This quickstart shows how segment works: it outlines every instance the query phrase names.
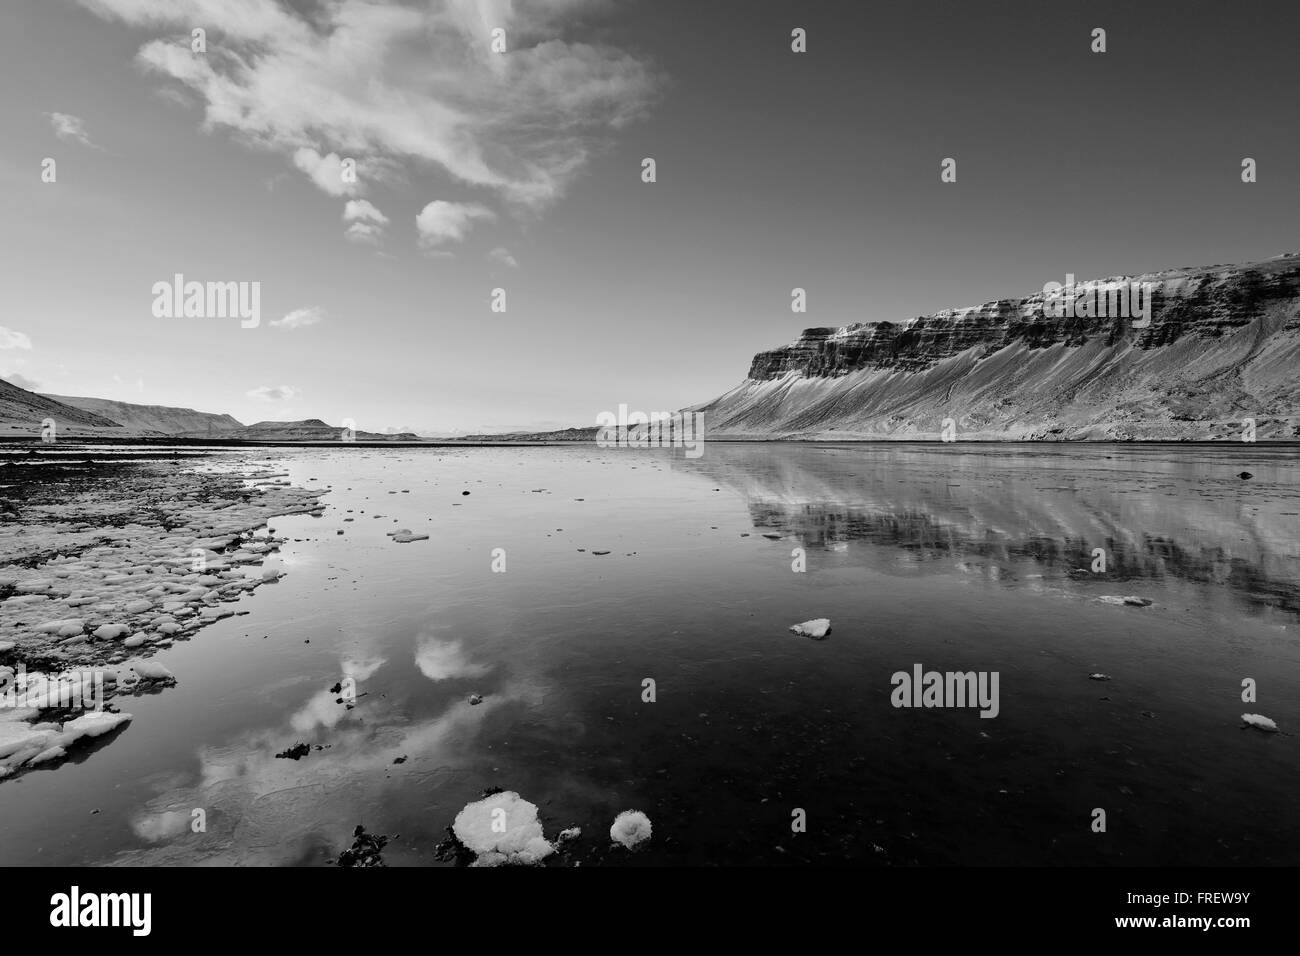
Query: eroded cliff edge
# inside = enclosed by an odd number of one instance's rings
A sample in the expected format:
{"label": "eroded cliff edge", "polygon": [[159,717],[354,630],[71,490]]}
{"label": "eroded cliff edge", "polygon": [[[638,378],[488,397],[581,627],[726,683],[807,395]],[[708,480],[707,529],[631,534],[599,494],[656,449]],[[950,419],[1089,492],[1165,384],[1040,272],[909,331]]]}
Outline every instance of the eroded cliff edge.
{"label": "eroded cliff edge", "polygon": [[938,439],[945,419],[953,418],[959,438],[969,440],[1240,440],[1244,419],[1254,419],[1259,441],[1300,438],[1300,258],[1293,254],[1251,264],[1189,268],[1079,282],[1074,293],[1145,283],[1152,297],[1149,324],[1113,315],[1063,316],[1042,292],[898,322],[875,322],[806,330],[794,344],[755,355],[746,381],[720,397],[691,409],[704,412],[708,438],[835,439]]}

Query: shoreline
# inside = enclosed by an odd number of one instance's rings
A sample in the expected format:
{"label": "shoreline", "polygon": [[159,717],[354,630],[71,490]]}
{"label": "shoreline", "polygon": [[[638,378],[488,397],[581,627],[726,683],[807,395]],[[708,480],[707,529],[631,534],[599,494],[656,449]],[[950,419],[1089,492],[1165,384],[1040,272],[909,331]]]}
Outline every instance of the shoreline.
{"label": "shoreline", "polygon": [[[202,470],[183,463],[110,456],[108,461],[87,460],[82,453],[75,461],[52,455],[30,464],[37,474],[23,474],[27,461],[7,462],[0,501],[0,773],[0,780],[32,765],[67,757],[66,748],[84,738],[103,736],[131,720],[104,704],[123,692],[142,693],[176,681],[164,666],[146,661],[156,652],[238,612],[231,607],[260,586],[280,580],[283,570],[268,563],[286,539],[275,536],[271,520],[292,514],[322,514],[328,489],[295,488],[263,464],[244,459],[220,470]],[[71,673],[73,685],[82,685],[87,674],[103,684],[90,702],[59,676]]]}

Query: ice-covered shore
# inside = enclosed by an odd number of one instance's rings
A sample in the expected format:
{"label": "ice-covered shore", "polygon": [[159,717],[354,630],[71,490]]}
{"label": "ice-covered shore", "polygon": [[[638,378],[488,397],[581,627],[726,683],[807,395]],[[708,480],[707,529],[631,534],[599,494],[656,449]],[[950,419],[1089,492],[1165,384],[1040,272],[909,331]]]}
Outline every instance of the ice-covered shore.
{"label": "ice-covered shore", "polygon": [[[220,470],[187,468],[180,462],[10,462],[3,466],[6,495],[0,521],[0,699],[14,698],[11,707],[0,702],[0,778],[17,768],[65,756],[67,746],[125,725],[131,715],[97,711],[102,704],[124,689],[166,680],[165,667],[139,659],[235,612],[229,605],[262,585],[278,579],[283,572],[266,564],[284,540],[262,532],[272,517],[321,511],[323,490],[307,490],[270,480],[283,477],[247,460]],[[92,675],[103,679],[100,694],[71,694],[69,686]],[[30,687],[62,686],[63,692],[34,697]]]}

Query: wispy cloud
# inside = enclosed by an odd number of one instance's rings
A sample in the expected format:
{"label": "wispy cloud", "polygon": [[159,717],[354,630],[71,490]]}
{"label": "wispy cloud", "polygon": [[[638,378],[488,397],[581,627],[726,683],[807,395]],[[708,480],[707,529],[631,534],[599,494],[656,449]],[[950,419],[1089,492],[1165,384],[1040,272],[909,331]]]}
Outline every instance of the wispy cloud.
{"label": "wispy cloud", "polygon": [[8,350],[15,349],[32,350],[32,343],[30,338],[27,334],[4,327],[0,327],[0,350]]}
{"label": "wispy cloud", "polygon": [[101,148],[91,140],[82,119],[74,115],[57,112],[49,112],[45,114],[49,119],[56,137],[65,142],[76,143],[97,149]]}
{"label": "wispy cloud", "polygon": [[389,222],[389,218],[368,201],[363,199],[350,200],[345,204],[343,219],[349,224],[345,234],[350,241],[373,244],[377,243],[383,235],[384,228]]}
{"label": "wispy cloud", "polygon": [[323,156],[312,148],[304,147],[295,151],[293,158],[294,165],[304,172],[323,191],[332,196],[338,197],[356,195],[358,191],[358,182],[345,180],[343,173],[343,158],[333,152]]}
{"label": "wispy cloud", "polygon": [[421,246],[428,250],[436,250],[438,246],[448,242],[462,241],[476,221],[492,221],[497,218],[492,211],[483,205],[474,203],[459,203],[437,200],[427,204],[415,219]]}
{"label": "wispy cloud", "polygon": [[301,395],[300,389],[287,385],[261,386],[246,392],[247,397],[255,400],[271,402],[276,401],[286,401],[294,399]]}
{"label": "wispy cloud", "polygon": [[270,326],[292,330],[312,326],[322,321],[324,317],[324,311],[319,307],[311,307],[295,309],[281,318],[270,322]]}
{"label": "wispy cloud", "polygon": [[505,247],[496,247],[490,251],[487,255],[489,259],[511,268],[518,268],[518,263],[514,256]]}
{"label": "wispy cloud", "polygon": [[18,387],[31,391],[39,391],[41,384],[17,372],[0,373],[0,378]]}
{"label": "wispy cloud", "polygon": [[[186,34],[195,22],[221,26],[222,42],[195,57],[180,35],[159,36],[142,46],[137,58],[152,73],[177,81],[205,103],[205,126],[229,129],[245,142],[288,155],[331,195],[350,194],[329,176],[330,156],[372,157],[379,164],[409,161],[442,170],[461,183],[493,191],[508,202],[536,210],[554,201],[612,133],[648,112],[661,78],[648,62],[609,44],[579,42],[563,38],[571,22],[610,7],[606,0],[434,0],[416,5],[384,5],[365,0],[345,0],[293,7],[268,0],[80,0],[90,11],[146,30]],[[507,53],[492,52],[492,29],[505,30]]]}

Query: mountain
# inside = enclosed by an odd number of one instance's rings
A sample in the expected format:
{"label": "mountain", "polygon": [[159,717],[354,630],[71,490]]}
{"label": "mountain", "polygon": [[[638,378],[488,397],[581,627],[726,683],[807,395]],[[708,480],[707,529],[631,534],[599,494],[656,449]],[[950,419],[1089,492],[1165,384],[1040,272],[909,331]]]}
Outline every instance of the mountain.
{"label": "mountain", "polygon": [[[1240,439],[1245,418],[1255,419],[1258,439],[1295,439],[1300,427],[1300,256],[1289,254],[1258,263],[1184,268],[1077,283],[1065,298],[1038,293],[896,322],[880,321],[805,330],[796,343],[755,355],[746,380],[717,399],[687,410],[703,412],[707,438],[806,439],[937,439],[950,418],[960,440],[1189,440]],[[1146,327],[1115,314],[1116,292],[1127,285],[1145,289],[1151,309]],[[1094,294],[1105,318],[1094,308],[1070,309],[1069,301],[1090,303]]]}
{"label": "mountain", "polygon": [[50,399],[108,418],[141,435],[158,435],[193,438],[236,438],[246,427],[230,415],[200,412],[190,409],[151,405],[143,405],[95,398],[46,395]]}
{"label": "mountain", "polygon": [[[341,426],[331,426],[317,418],[298,421],[286,422],[264,421],[246,427],[240,436],[243,440],[285,442],[339,442],[344,430]],[[354,441],[420,441],[420,437],[412,433],[385,434],[354,430],[353,437]]]}
{"label": "mountain", "polygon": [[556,441],[595,442],[598,428],[593,427],[576,427],[553,431],[541,432],[517,432],[471,435],[457,435],[454,440],[470,442],[481,442]]}
{"label": "mountain", "polygon": [[[43,421],[54,419],[57,439],[204,439],[237,442],[339,442],[343,433],[342,426],[331,426],[318,419],[289,422],[263,421],[247,427],[227,414],[201,412],[186,408],[136,404],[103,399],[38,394],[0,380],[0,441],[40,439]],[[355,441],[421,441],[414,433],[383,434],[355,430]]]}
{"label": "mountain", "polygon": [[118,422],[96,413],[66,404],[50,397],[41,395],[0,380],[0,440],[40,438],[44,421],[51,418],[55,424],[55,437],[109,437],[120,436],[128,432]]}

